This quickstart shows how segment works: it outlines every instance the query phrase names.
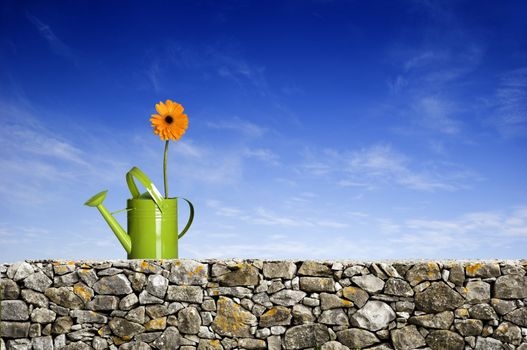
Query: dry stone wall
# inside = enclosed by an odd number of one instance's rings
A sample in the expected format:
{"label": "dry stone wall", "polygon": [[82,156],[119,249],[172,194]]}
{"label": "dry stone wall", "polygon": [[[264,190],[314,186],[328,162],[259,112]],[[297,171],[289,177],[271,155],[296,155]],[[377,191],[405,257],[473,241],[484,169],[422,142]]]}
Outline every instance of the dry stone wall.
{"label": "dry stone wall", "polygon": [[0,265],[1,289],[1,350],[94,349],[130,350],[167,349],[197,350],[264,349],[278,350],[317,349],[327,350],[372,349],[494,350],[503,349],[527,350],[527,261],[424,261],[374,262],[323,261],[192,260],[174,260],[80,261],[30,261]]}

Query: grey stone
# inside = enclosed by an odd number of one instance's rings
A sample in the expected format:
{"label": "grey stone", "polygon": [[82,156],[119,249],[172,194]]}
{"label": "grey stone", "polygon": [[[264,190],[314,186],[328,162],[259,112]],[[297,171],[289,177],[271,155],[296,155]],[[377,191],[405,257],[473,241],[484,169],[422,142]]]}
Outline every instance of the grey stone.
{"label": "grey stone", "polygon": [[281,337],[277,335],[274,335],[267,338],[267,344],[268,350],[281,350]]}
{"label": "grey stone", "polygon": [[172,286],[172,285],[168,287],[166,296],[166,300],[173,301],[179,301],[192,303],[196,303],[200,304],[203,300],[203,292],[200,286],[188,286],[184,285],[180,286]]}
{"label": "grey stone", "polygon": [[32,311],[31,316],[31,321],[44,324],[53,322],[56,318],[56,314],[54,311],[44,308],[37,308]]}
{"label": "grey stone", "polygon": [[255,316],[227,297],[220,297],[218,301],[218,308],[216,316],[211,326],[213,330],[221,336],[238,337],[251,337],[250,327],[257,325],[257,320]]}
{"label": "grey stone", "polygon": [[12,321],[24,321],[29,319],[29,310],[27,305],[23,301],[17,300],[5,300],[0,302],[1,320]]}
{"label": "grey stone", "polygon": [[284,262],[264,262],[263,267],[263,274],[265,277],[270,279],[275,278],[293,279],[297,270],[296,264],[292,262],[282,261]]}
{"label": "grey stone", "polygon": [[441,272],[437,263],[433,262],[426,263],[418,263],[413,266],[406,272],[405,279],[409,282],[411,286],[415,286],[424,281],[433,281],[441,279]]}
{"label": "grey stone", "polygon": [[455,327],[461,335],[466,336],[476,336],[480,335],[483,329],[483,323],[481,320],[475,319],[465,319],[467,320],[462,320],[456,321],[455,326]]}
{"label": "grey stone", "polygon": [[425,291],[416,293],[415,298],[416,309],[431,313],[435,313],[454,309],[462,305],[464,300],[461,295],[460,295],[443,282],[433,282]]}
{"label": "grey stone", "polygon": [[521,328],[514,324],[509,322],[502,322],[496,329],[494,333],[493,332],[493,337],[507,343],[510,343],[517,346],[520,345],[522,338],[522,332]]}
{"label": "grey stone", "polygon": [[128,267],[134,271],[143,273],[152,274],[160,274],[163,269],[158,265],[159,263],[158,261],[146,260],[133,260],[128,263]]}
{"label": "grey stone", "polygon": [[242,339],[238,339],[238,346],[242,349],[255,350],[262,349],[266,349],[266,344],[265,340],[250,338],[240,338]]}
{"label": "grey stone", "polygon": [[300,290],[307,292],[335,292],[335,283],[333,278],[318,277],[300,277],[299,281],[300,285]]}
{"label": "grey stone", "polygon": [[93,339],[92,344],[92,348],[93,346],[94,350],[104,350],[108,348],[108,344],[106,340],[100,337],[96,336]]}
{"label": "grey stone", "polygon": [[298,304],[293,306],[292,317],[293,315],[293,323],[296,324],[301,324],[312,323],[315,321],[315,317],[312,312],[310,308],[305,306],[301,304]]}
{"label": "grey stone", "polygon": [[85,284],[91,288],[92,288],[95,283],[98,279],[96,272],[92,269],[78,269],[77,272],[78,276]]}
{"label": "grey stone", "polygon": [[331,310],[326,310],[321,313],[317,320],[319,324],[320,323],[328,325],[332,325],[347,326],[349,325],[349,321],[347,316],[343,309],[329,309]]}
{"label": "grey stone", "polygon": [[119,348],[119,350],[151,350],[151,347],[146,343],[141,341],[137,341],[135,340],[133,341],[128,343],[122,344]]}
{"label": "grey stone", "polygon": [[352,277],[358,275],[364,275],[369,273],[368,269],[366,267],[358,265],[354,265],[347,268],[343,271],[343,275],[346,277]]}
{"label": "grey stone", "polygon": [[56,350],[61,349],[66,345],[66,336],[63,334],[59,335],[54,338],[54,347]]}
{"label": "grey stone", "polygon": [[54,322],[51,330],[52,334],[66,334],[70,332],[71,328],[73,325],[73,320],[68,316],[62,316],[57,318]]}
{"label": "grey stone", "polygon": [[409,283],[402,279],[398,278],[389,278],[386,282],[384,289],[384,293],[390,295],[401,296],[406,297],[410,297],[414,295],[414,292]]}
{"label": "grey stone", "polygon": [[130,282],[125,275],[121,274],[111,276],[103,277],[93,284],[93,288],[98,294],[113,295],[124,295],[132,293],[132,290]]}
{"label": "grey stone", "polygon": [[327,265],[314,261],[304,261],[300,267],[298,271],[298,275],[309,276],[318,276],[320,277],[329,276],[333,275],[331,270]]}
{"label": "grey stone", "polygon": [[259,276],[258,269],[250,264],[246,263],[242,263],[232,266],[228,266],[231,271],[218,277],[220,285],[227,286],[254,286],[258,285],[259,280]]}
{"label": "grey stone", "polygon": [[76,341],[78,342],[73,342],[69,344],[62,348],[62,350],[91,350],[91,347],[83,342],[81,341]]}
{"label": "grey stone", "polygon": [[17,284],[17,283],[10,279],[0,279],[0,300],[14,300],[18,298],[20,293],[20,290]]}
{"label": "grey stone", "polygon": [[160,318],[168,315],[171,313],[168,307],[164,305],[152,305],[146,307],[146,312],[150,318]]}
{"label": "grey stone", "polygon": [[139,294],[139,302],[141,305],[156,304],[161,304],[165,301],[162,299],[152,295],[145,290]]}
{"label": "grey stone", "polygon": [[110,268],[104,269],[99,271],[98,274],[100,276],[112,276],[124,272],[122,271],[124,270],[112,267]]}
{"label": "grey stone", "polygon": [[212,340],[208,339],[200,339],[199,342],[197,350],[223,350],[224,348],[220,342],[220,341],[216,339]]}
{"label": "grey stone", "polygon": [[74,262],[60,263],[56,262],[58,263],[53,263],[53,270],[55,275],[62,275],[73,272],[76,268],[76,264]]}
{"label": "grey stone", "polygon": [[298,291],[286,289],[278,292],[270,296],[270,300],[273,304],[284,306],[292,306],[300,302],[306,295],[306,293],[302,291]]}
{"label": "grey stone", "polygon": [[491,320],[498,319],[498,317],[494,310],[490,305],[486,304],[477,304],[469,308],[469,311],[470,317],[477,319],[484,320]]}
{"label": "grey stone", "polygon": [[491,337],[486,338],[479,336],[477,338],[475,350],[503,350],[503,343],[500,341],[496,339],[490,338]]}
{"label": "grey stone", "polygon": [[39,271],[31,275],[25,279],[24,280],[24,285],[26,288],[41,292],[43,292],[52,285],[52,283],[51,279],[47,277],[44,273]]}
{"label": "grey stone", "polygon": [[454,319],[454,315],[452,311],[445,311],[440,313],[434,314],[429,314],[414,316],[410,317],[408,321],[410,324],[414,324],[420,326],[437,329],[449,329]]}
{"label": "grey stone", "polygon": [[308,324],[304,325],[301,325],[290,328],[286,331],[284,339],[285,349],[290,350],[302,349],[307,348],[313,347],[317,344],[322,344],[330,340],[328,328],[324,325],[318,324]]}
{"label": "grey stone", "polygon": [[53,281],[54,288],[55,287],[70,286],[78,282],[79,278],[76,272],[71,272],[71,273],[55,277]]}
{"label": "grey stone", "polygon": [[459,263],[455,262],[457,263],[453,263],[449,264],[450,270],[450,272],[448,280],[458,286],[462,286],[464,282],[465,278],[465,274],[463,265]]}
{"label": "grey stone", "polygon": [[[266,306],[272,306],[272,304],[268,295],[268,294],[262,292],[254,295],[251,300],[255,303]],[[249,305],[252,306],[252,305],[253,304]]]}
{"label": "grey stone", "polygon": [[[93,298],[93,300],[88,303],[88,308],[92,310],[99,311],[104,311],[109,310],[109,311],[117,309],[117,308],[119,304],[119,298],[115,296],[107,295],[98,295]],[[135,294],[131,294],[129,295],[133,295]]]}
{"label": "grey stone", "polygon": [[353,302],[341,298],[334,294],[326,293],[321,293],[320,296],[320,305],[322,310],[327,310],[337,308],[350,308],[354,306]]}
{"label": "grey stone", "polygon": [[43,337],[38,337],[32,338],[32,349],[35,350],[48,350],[53,349],[53,340],[51,336],[45,336]]}
{"label": "grey stone", "polygon": [[20,262],[18,262],[13,264],[8,268],[7,272],[7,276],[15,281],[20,281],[24,279],[33,273],[34,271],[33,267],[31,265],[24,261]]}
{"label": "grey stone", "polygon": [[490,291],[490,284],[482,281],[469,281],[466,285],[464,289],[464,295],[468,303],[481,303],[490,301],[491,294]]}
{"label": "grey stone", "polygon": [[425,338],[422,336],[414,325],[410,325],[397,329],[393,329],[390,334],[392,342],[394,345],[396,350],[407,350],[414,349],[422,347],[426,345]]}
{"label": "grey stone", "polygon": [[152,295],[159,298],[164,298],[165,295],[167,290],[169,280],[161,275],[150,275],[148,278],[146,287],[146,291]]}
{"label": "grey stone", "polygon": [[427,335],[426,340],[427,345],[429,345],[432,350],[463,350],[465,343],[463,337],[456,333],[448,330],[434,330]]}
{"label": "grey stone", "polygon": [[372,331],[376,331],[387,327],[390,322],[395,319],[396,316],[395,313],[388,304],[380,301],[372,301],[370,300],[360,309],[350,317],[351,324],[355,326],[360,327]]}
{"label": "grey stone", "polygon": [[0,324],[0,337],[9,338],[27,338],[29,333],[30,323],[28,322],[6,322],[2,321]]}
{"label": "grey stone", "polygon": [[140,324],[129,321],[123,318],[117,317],[113,317],[108,324],[110,328],[114,334],[121,338],[129,339],[140,333],[144,332],[145,328]]}
{"label": "grey stone", "polygon": [[270,294],[272,294],[281,290],[285,288],[285,286],[281,281],[277,280],[278,281],[272,281],[270,285],[268,287],[267,293]]}
{"label": "grey stone", "polygon": [[522,327],[527,327],[527,307],[524,307],[517,309],[509,313],[504,316],[504,319]]}
{"label": "grey stone", "polygon": [[342,289],[342,296],[347,299],[352,301],[357,307],[361,308],[365,305],[369,298],[369,294],[365,291],[359,288],[353,287],[347,287]]}
{"label": "grey stone", "polygon": [[516,302],[513,300],[504,300],[493,298],[492,298],[490,302],[491,305],[499,315],[504,315],[516,309],[517,307]]}
{"label": "grey stone", "polygon": [[291,311],[289,308],[281,306],[275,306],[260,316],[259,323],[259,327],[268,327],[280,325],[290,325],[292,317]]}
{"label": "grey stone", "polygon": [[215,288],[210,288],[208,289],[211,296],[231,296],[239,298],[243,298],[253,295],[252,291],[248,288],[244,287],[217,287]]}
{"label": "grey stone", "polygon": [[484,278],[497,277],[501,275],[500,268],[498,263],[484,263],[477,262],[468,264],[465,268],[467,277],[479,277]]}
{"label": "grey stone", "polygon": [[132,322],[143,324],[145,321],[145,308],[144,306],[140,306],[128,312],[126,316],[125,317],[126,319]]}
{"label": "grey stone", "polygon": [[76,319],[76,323],[80,324],[85,323],[107,323],[107,317],[103,315],[97,313],[93,311],[81,310],[73,310],[69,313],[71,317]]}
{"label": "grey stone", "polygon": [[[38,337],[42,336],[42,325],[37,323],[32,323],[30,326],[29,332],[28,335],[30,338]],[[48,335],[47,333],[46,335]]]}
{"label": "grey stone", "polygon": [[130,310],[139,303],[139,300],[135,293],[131,293],[120,300],[119,305],[119,309],[122,310],[126,310],[126,311]]}
{"label": "grey stone", "polygon": [[337,341],[330,341],[325,343],[321,346],[320,350],[350,350],[348,347]]}
{"label": "grey stone", "polygon": [[208,281],[208,266],[204,264],[191,260],[183,260],[181,259],[176,261],[172,266],[171,271],[169,278],[170,282],[174,283],[178,285],[205,285]]}
{"label": "grey stone", "polygon": [[199,312],[196,308],[192,307],[188,307],[179,311],[178,316],[178,328],[181,333],[190,334],[198,334],[201,323],[201,318]]}
{"label": "grey stone", "polygon": [[30,289],[25,289],[21,291],[21,293],[22,299],[27,303],[35,305],[39,307],[44,308],[48,307],[49,303],[49,301],[45,295],[41,293],[34,291]]}
{"label": "grey stone", "polygon": [[350,328],[337,332],[337,338],[339,342],[352,349],[362,349],[371,346],[380,342],[380,340],[372,333],[363,329],[354,328]]}
{"label": "grey stone", "polygon": [[10,350],[31,350],[32,346],[31,341],[28,339],[16,339],[14,340],[8,340],[7,343],[7,348]]}
{"label": "grey stone", "polygon": [[128,278],[131,283],[132,289],[136,292],[141,292],[146,282],[146,276],[142,273],[136,272],[129,275]]}
{"label": "grey stone", "polygon": [[81,299],[73,292],[71,287],[61,287],[59,288],[48,288],[45,292],[45,296],[58,305],[71,309],[79,309],[83,307],[85,302]]}
{"label": "grey stone", "polygon": [[361,288],[371,293],[376,293],[382,291],[384,287],[385,283],[382,279],[370,274],[366,275],[351,277],[352,282]]}
{"label": "grey stone", "polygon": [[494,284],[494,293],[493,297],[500,299],[516,299],[527,298],[527,276],[519,275],[505,275],[497,278]]}

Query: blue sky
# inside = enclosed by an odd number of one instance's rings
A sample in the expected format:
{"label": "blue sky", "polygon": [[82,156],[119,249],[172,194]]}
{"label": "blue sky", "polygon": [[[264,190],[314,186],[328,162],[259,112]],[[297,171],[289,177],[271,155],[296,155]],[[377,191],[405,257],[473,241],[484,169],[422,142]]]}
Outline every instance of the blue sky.
{"label": "blue sky", "polygon": [[[522,15],[527,13],[526,1],[432,1],[229,1],[77,2],[2,1],[0,13],[0,261],[47,258],[84,259],[125,258],[124,251],[97,211],[82,204],[100,190],[109,189],[105,203],[111,211],[122,209],[129,195],[124,174],[133,166],[139,166],[162,189],[163,142],[153,134],[148,120],[157,102],[170,98],[184,105],[189,118],[189,129],[182,139],[169,145],[169,194],[191,198],[197,209],[195,224],[180,242],[180,258],[384,259],[410,258],[525,258],[527,238],[527,26]],[[188,211],[180,210],[182,223]],[[126,214],[117,214],[124,225]]]}

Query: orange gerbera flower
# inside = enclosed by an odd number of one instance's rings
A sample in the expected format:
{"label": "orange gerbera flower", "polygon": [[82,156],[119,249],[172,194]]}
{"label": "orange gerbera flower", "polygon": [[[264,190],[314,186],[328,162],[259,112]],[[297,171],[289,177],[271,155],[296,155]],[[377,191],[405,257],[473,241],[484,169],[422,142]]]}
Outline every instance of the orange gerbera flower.
{"label": "orange gerbera flower", "polygon": [[168,99],[165,103],[159,102],[155,107],[158,113],[159,114],[152,114],[152,118],[150,120],[154,129],[154,134],[159,135],[162,140],[179,140],[183,135],[188,127],[188,118],[186,114],[183,114],[184,109],[182,105]]}

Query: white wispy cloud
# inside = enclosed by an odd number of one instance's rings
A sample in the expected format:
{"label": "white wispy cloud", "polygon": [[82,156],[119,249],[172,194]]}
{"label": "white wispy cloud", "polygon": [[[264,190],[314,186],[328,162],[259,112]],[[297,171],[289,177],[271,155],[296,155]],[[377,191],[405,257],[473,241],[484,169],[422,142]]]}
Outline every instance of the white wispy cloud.
{"label": "white wispy cloud", "polygon": [[490,123],[495,126],[499,133],[505,137],[514,137],[527,135],[527,67],[523,67],[502,74],[499,79],[499,84],[496,90],[494,98],[492,100],[491,104],[495,111],[490,119]]}
{"label": "white wispy cloud", "polygon": [[62,40],[58,38],[49,25],[40,20],[39,18],[29,13],[26,13],[26,16],[31,23],[35,26],[39,33],[48,43],[52,51],[56,54],[64,57],[70,60],[75,61],[75,57],[70,47],[65,44]]}
{"label": "white wispy cloud", "polygon": [[452,117],[454,109],[451,104],[447,103],[439,98],[437,97],[427,96],[419,99],[414,105],[414,109],[419,118],[420,124],[425,127],[442,133],[451,135],[460,133],[461,123],[458,119]]}
{"label": "white wispy cloud", "polygon": [[260,137],[269,130],[264,127],[258,125],[247,120],[242,119],[238,117],[233,117],[235,118],[212,121],[207,122],[204,124],[210,128],[222,130],[230,130],[234,131],[253,137]]}
{"label": "white wispy cloud", "polygon": [[278,165],[279,163],[279,156],[274,152],[269,149],[257,148],[258,149],[245,148],[243,154],[245,157],[258,159],[266,163],[273,165]]}

